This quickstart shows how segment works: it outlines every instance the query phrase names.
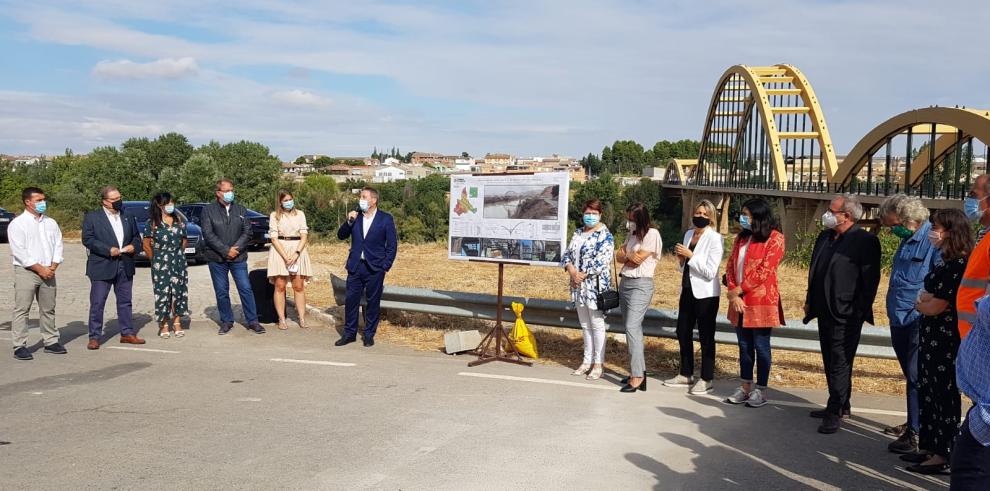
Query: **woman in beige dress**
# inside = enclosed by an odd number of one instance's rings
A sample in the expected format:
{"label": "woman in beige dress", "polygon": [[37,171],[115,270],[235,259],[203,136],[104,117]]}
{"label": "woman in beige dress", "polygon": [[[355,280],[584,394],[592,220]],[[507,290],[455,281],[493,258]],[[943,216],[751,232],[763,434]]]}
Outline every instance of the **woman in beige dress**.
{"label": "woman in beige dress", "polygon": [[287,284],[292,283],[299,327],[306,328],[305,317],[306,308],[305,297],[305,282],[313,275],[310,259],[306,249],[308,229],[304,212],[295,208],[292,194],[285,190],[279,190],[276,211],[271,214],[269,231],[271,243],[268,262],[268,278],[275,286],[274,303],[279,319],[278,329],[283,330],[287,329],[285,310]]}

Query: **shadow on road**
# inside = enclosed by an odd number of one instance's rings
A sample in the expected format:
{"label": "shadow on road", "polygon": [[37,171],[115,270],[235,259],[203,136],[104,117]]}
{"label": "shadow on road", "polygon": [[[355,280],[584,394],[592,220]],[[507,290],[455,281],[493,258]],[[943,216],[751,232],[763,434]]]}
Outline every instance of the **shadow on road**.
{"label": "shadow on road", "polygon": [[662,432],[657,435],[671,444],[681,448],[690,459],[690,465],[678,467],[675,463],[662,463],[647,455],[631,453],[625,455],[626,460],[639,468],[652,473],[657,481],[655,489],[685,488],[696,489],[717,489],[732,486],[757,486],[763,489],[828,489],[851,488],[885,489],[889,488],[924,489],[948,488],[948,481],[905,472],[897,456],[886,451],[886,443],[891,440],[878,433],[879,423],[860,417],[849,423],[843,422],[843,431],[833,435],[821,435],[816,432],[818,421],[808,417],[806,409],[769,406],[758,409],[727,405],[707,398],[691,398],[708,408],[697,412],[675,407],[657,407],[665,416],[688,423],[697,429],[700,438],[672,432]]}

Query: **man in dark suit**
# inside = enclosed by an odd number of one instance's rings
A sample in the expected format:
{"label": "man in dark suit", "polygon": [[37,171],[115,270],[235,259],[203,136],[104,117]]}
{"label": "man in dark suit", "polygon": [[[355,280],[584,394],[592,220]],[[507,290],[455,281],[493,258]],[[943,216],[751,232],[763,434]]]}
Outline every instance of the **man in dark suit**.
{"label": "man in dark suit", "polygon": [[112,287],[115,293],[121,344],[145,344],[144,340],[136,336],[132,323],[132,290],[135,271],[134,254],[141,246],[142,239],[135,218],[121,213],[123,205],[121,194],[116,187],[108,186],[101,191],[102,209],[86,213],[83,221],[82,242],[88,250],[86,273],[91,280],[88,349],[93,350],[99,349],[103,326],[105,304]]}
{"label": "man in dark suit", "polygon": [[374,346],[374,338],[379,320],[380,303],[383,287],[385,273],[390,270],[396,257],[397,249],[397,233],[392,215],[377,209],[379,194],[374,188],[366,187],[360,193],[359,207],[362,212],[352,211],[347,215],[347,221],[340,226],[337,235],[340,240],[344,240],[351,236],[352,242],[346,266],[348,272],[345,308],[345,333],[334,345],[342,346],[355,341],[358,328],[358,312],[362,295],[367,296],[367,304],[364,310],[365,326],[363,341],[365,347]]}
{"label": "man in dark suit", "polygon": [[251,234],[251,225],[247,217],[247,209],[234,201],[235,197],[233,182],[228,179],[222,179],[216,182],[215,201],[203,208],[201,219],[202,238],[205,244],[203,254],[207,260],[221,321],[218,335],[226,335],[234,326],[234,317],[229,295],[229,276],[233,277],[240,298],[247,329],[257,334],[262,334],[266,332],[265,328],[259,323],[253,291],[250,284],[247,263],[247,247]]}
{"label": "man in dark suit", "polygon": [[823,419],[818,429],[819,433],[830,434],[839,430],[841,418],[849,416],[852,368],[864,321],[873,324],[873,303],[879,286],[881,253],[879,240],[875,235],[860,228],[856,222],[864,215],[862,206],[855,195],[842,195],[833,199],[822,220],[826,229],[818,236],[812,255],[808,289],[804,308],[805,314],[804,323],[817,318],[822,356],[829,393],[828,403],[824,410],[812,411],[811,416]]}

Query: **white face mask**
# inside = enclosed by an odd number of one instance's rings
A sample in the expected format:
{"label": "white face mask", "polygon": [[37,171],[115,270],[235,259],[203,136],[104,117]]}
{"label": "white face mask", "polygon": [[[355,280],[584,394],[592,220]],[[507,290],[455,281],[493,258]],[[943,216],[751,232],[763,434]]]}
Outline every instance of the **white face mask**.
{"label": "white face mask", "polygon": [[636,230],[636,226],[635,222],[627,220],[625,225],[627,229],[629,232],[633,232]]}
{"label": "white face mask", "polygon": [[831,210],[824,212],[822,218],[822,222],[825,227],[829,229],[833,229],[838,225],[838,221],[837,217],[833,214]]}

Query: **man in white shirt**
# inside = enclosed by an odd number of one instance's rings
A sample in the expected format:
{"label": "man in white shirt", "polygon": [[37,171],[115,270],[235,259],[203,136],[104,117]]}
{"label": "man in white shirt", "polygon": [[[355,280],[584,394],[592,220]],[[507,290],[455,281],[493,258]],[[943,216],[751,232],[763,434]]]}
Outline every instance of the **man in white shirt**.
{"label": "man in white shirt", "polygon": [[15,305],[12,316],[12,328],[14,357],[19,360],[32,360],[33,356],[27,346],[28,329],[27,319],[35,298],[39,306],[39,325],[46,353],[63,354],[67,352],[59,342],[59,332],[55,325],[56,285],[56,271],[63,260],[63,245],[61,231],[55,220],[44,215],[47,205],[44,192],[35,186],[23,189],[22,196],[25,211],[8,225],[8,236],[14,272]]}

